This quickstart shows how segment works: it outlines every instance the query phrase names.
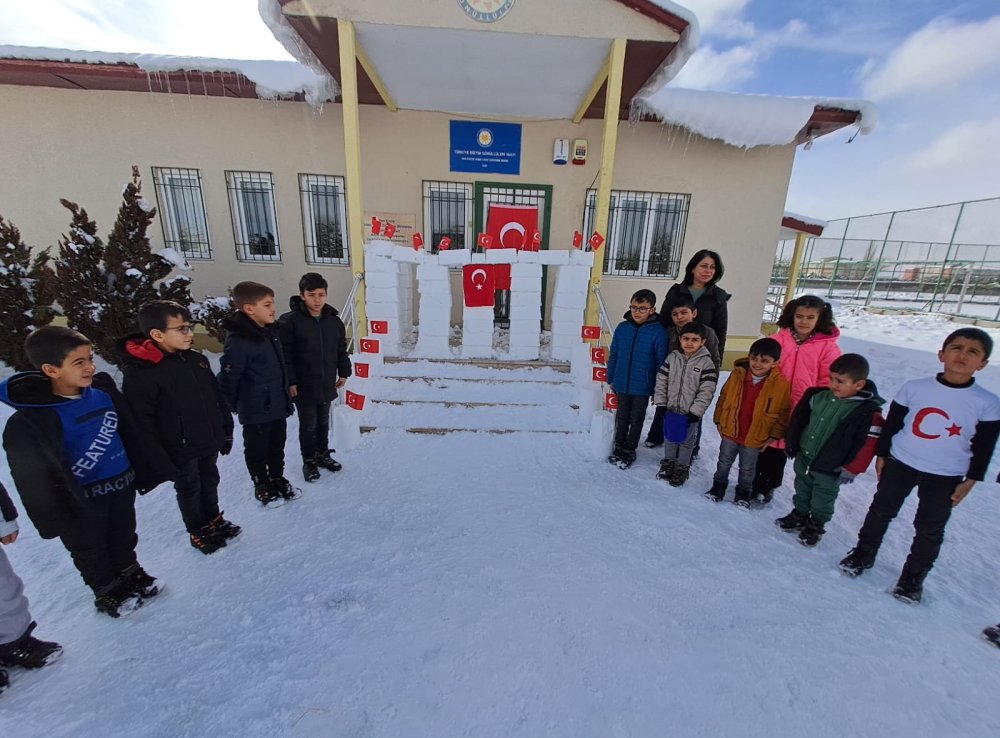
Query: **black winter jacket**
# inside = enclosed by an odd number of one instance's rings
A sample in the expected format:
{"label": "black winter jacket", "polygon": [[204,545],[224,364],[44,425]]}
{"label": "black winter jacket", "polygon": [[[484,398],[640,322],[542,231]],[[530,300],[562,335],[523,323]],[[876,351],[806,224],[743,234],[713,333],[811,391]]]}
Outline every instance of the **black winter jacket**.
{"label": "black winter jacket", "polygon": [[119,342],[119,351],[123,359],[123,391],[146,443],[158,454],[163,454],[170,465],[169,474],[171,479],[177,479],[177,467],[191,460],[217,453],[233,435],[233,420],[208,361],[202,354],[192,350],[164,353],[150,340],[136,333]]}
{"label": "black winter jacket", "polygon": [[5,487],[0,482],[0,523],[12,524],[19,515]]}
{"label": "black winter jacket", "polygon": [[[64,455],[62,423],[57,412],[49,407],[31,407],[72,401],[57,397],[52,393],[50,380],[39,372],[26,372],[15,376],[6,382],[4,402],[18,408],[9,420],[3,433],[3,443],[13,479],[26,512],[42,538],[51,539],[71,530],[87,503],[82,490],[76,482]],[[94,376],[92,386],[109,394],[118,416],[118,431],[136,476],[135,487],[140,493],[147,492],[167,479],[150,463],[149,457],[139,439],[139,431],[127,403],[108,374],[100,372]]]}
{"label": "black winter jacket", "polygon": [[[717,285],[709,285],[695,303],[698,313],[695,320],[712,328],[718,339],[720,356],[724,357],[725,348],[728,330],[728,308],[727,303],[731,295]],[[660,321],[668,331],[673,327],[671,311],[681,299],[688,300],[693,299],[688,286],[681,283],[675,283],[668,291],[663,301],[659,316]]]}
{"label": "black winter jacket", "polygon": [[243,425],[266,423],[287,418],[293,411],[277,324],[260,327],[244,314],[237,311],[224,319],[223,326],[227,332],[221,363],[221,370],[217,376],[221,392],[230,410],[237,413]]}
{"label": "black winter jacket", "polygon": [[292,296],[289,301],[290,310],[278,319],[289,385],[297,387],[296,401],[314,402],[319,403],[332,401],[338,394],[336,387],[338,379],[351,376],[352,370],[351,361],[347,352],[346,331],[344,324],[333,307],[325,305],[319,318],[311,317],[301,296]]}

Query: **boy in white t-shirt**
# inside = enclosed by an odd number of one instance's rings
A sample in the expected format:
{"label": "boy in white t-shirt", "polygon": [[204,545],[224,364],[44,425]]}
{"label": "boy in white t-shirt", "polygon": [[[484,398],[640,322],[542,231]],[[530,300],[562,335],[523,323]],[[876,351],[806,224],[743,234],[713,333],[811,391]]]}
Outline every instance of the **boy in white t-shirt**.
{"label": "boy in white t-shirt", "polygon": [[915,534],[909,555],[893,592],[897,598],[915,603],[921,600],[923,582],[938,556],[951,510],[967,496],[977,481],[983,481],[1000,431],[1000,398],[975,383],[973,374],[986,366],[993,347],[992,338],[979,328],[961,328],[948,335],[938,356],[945,370],[932,378],[912,380],[904,384],[892,402],[877,448],[876,473],[880,481],[854,548],[839,564],[844,572],[855,577],[872,567],[886,530],[912,489],[917,487],[919,502],[914,521]]}

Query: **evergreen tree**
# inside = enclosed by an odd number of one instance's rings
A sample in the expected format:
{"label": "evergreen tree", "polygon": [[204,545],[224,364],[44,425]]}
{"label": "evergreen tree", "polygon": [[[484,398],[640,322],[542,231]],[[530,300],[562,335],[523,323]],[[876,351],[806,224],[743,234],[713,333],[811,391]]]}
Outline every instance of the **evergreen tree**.
{"label": "evergreen tree", "polygon": [[231,296],[221,297],[206,296],[203,301],[193,303],[190,308],[193,320],[203,325],[207,333],[220,343],[224,343],[225,337],[225,330],[222,326],[223,319],[233,311]]}
{"label": "evergreen tree", "polygon": [[23,349],[24,341],[34,329],[49,324],[55,315],[52,305],[54,298],[54,272],[48,264],[50,258],[47,250],[40,252],[33,259],[16,226],[0,216],[0,325],[3,329],[0,333],[0,361],[17,370],[33,369]]}

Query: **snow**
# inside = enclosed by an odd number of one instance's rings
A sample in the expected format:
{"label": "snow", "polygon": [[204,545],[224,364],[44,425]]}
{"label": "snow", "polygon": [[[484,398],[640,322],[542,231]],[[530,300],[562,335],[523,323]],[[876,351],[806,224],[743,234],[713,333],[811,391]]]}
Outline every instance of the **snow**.
{"label": "snow", "polygon": [[309,71],[315,76],[324,80],[322,92],[311,96],[306,92],[307,101],[316,108],[327,100],[333,101],[340,93],[339,83],[330,77],[323,65],[306,43],[302,40],[282,13],[279,0],[258,0],[258,11],[263,21],[271,31],[276,40],[280,42],[293,58],[297,59]]}
{"label": "snow", "polygon": [[172,248],[168,247],[156,252],[157,255],[171,264],[174,268],[183,269],[190,269],[190,265],[184,256],[179,252]]}
{"label": "snow", "polygon": [[817,226],[825,230],[828,226],[828,222],[814,217],[806,216],[785,210],[783,214],[784,218],[791,218],[807,225]]}
{"label": "snow", "polygon": [[[3,703],[3,733],[17,738],[120,735],[331,736],[660,736],[685,736],[884,735],[985,737],[999,734],[1000,654],[979,639],[980,629],[999,620],[995,485],[981,484],[954,512],[944,548],[920,606],[905,606],[888,595],[910,543],[913,498],[890,530],[876,567],[856,581],[840,575],[835,565],[851,545],[875,487],[871,471],[843,490],[828,534],[815,550],[805,550],[771,523],[789,509],[791,472],[770,509],[749,511],[705,500],[719,440],[709,427],[689,484],[677,490],[653,479],[659,452],[641,447],[637,464],[626,473],[589,458],[582,436],[554,433],[420,435],[389,428],[365,434],[355,451],[337,454],[345,470],[308,485],[300,478],[294,417],[288,422],[288,476],[305,491],[301,499],[272,511],[252,501],[240,446],[221,460],[221,506],[245,532],[220,553],[204,557],[186,543],[172,491],[165,486],[138,500],[140,560],[168,589],[132,616],[116,622],[96,613],[66,553],[56,541],[41,541],[22,513],[22,538],[5,549],[25,583],[40,637],[61,641],[66,651],[60,663],[32,673],[15,669]],[[906,379],[936,372],[939,342],[956,324],[936,320],[908,321],[853,312],[841,316],[843,350],[866,354],[882,394],[890,398]],[[557,419],[542,402],[566,403],[565,375],[550,369],[489,372],[482,367],[426,363],[385,366],[401,382],[411,379],[406,400],[421,400],[420,384],[448,383],[442,391],[457,403],[508,399],[536,406],[535,427]],[[978,381],[1000,392],[1000,369],[988,366]],[[915,338],[906,348],[888,345],[906,332]]]}

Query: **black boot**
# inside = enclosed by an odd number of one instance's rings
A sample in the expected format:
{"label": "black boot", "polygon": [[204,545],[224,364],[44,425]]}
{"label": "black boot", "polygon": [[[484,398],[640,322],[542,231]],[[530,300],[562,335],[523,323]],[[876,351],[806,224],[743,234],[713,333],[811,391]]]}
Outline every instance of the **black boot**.
{"label": "black boot", "polygon": [[995,646],[1000,647],[1000,624],[987,627],[981,632],[984,638]]}
{"label": "black boot", "polygon": [[2,694],[9,685],[9,678],[8,674],[5,669],[0,669],[0,694]]}
{"label": "black boot", "polygon": [[34,620],[23,635],[13,642],[0,646],[0,666],[18,666],[31,669],[40,668],[58,659],[62,652],[62,646],[57,643],[42,641],[30,635],[36,626]]}
{"label": "black boot", "polygon": [[210,555],[227,545],[225,538],[215,531],[211,524],[209,524],[196,531],[190,533],[190,545],[206,555]]}
{"label": "black boot", "polygon": [[689,479],[690,465],[675,463],[672,473],[669,480],[669,484],[674,487],[682,486]]}
{"label": "black boot", "polygon": [[915,572],[906,564],[893,590],[893,594],[896,598],[909,603],[916,604],[920,602],[922,598],[923,583],[929,570]]}
{"label": "black boot", "polygon": [[342,465],[331,456],[331,450],[326,450],[319,453],[316,457],[315,461],[319,467],[331,472],[336,472],[342,470]]}
{"label": "black boot", "polygon": [[623,451],[621,447],[616,445],[611,453],[608,458],[608,462],[613,465],[617,465],[621,459]]}
{"label": "black boot", "polygon": [[95,606],[97,610],[115,618],[130,614],[142,606],[143,600],[139,595],[132,591],[128,584],[118,579],[112,583],[95,591]]}
{"label": "black boot", "polygon": [[304,459],[302,471],[304,480],[307,482],[314,482],[320,480],[320,473],[317,464],[317,459],[313,458],[314,459]]}
{"label": "black boot", "polygon": [[215,533],[222,537],[223,539],[228,540],[239,536],[242,531],[241,527],[225,519],[221,511],[217,516],[210,521],[210,525]]}
{"label": "black boot", "polygon": [[120,572],[120,577],[131,589],[136,594],[145,599],[153,597],[160,593],[161,589],[157,579],[149,574],[137,563],[132,566]]}
{"label": "black boot", "polygon": [[720,502],[724,499],[727,488],[727,484],[721,483],[713,483],[712,488],[703,494],[706,498],[716,502]]}
{"label": "black boot", "polygon": [[866,550],[855,546],[839,564],[841,571],[849,576],[854,577],[860,576],[863,572],[873,567],[875,562],[875,553]]}
{"label": "black boot", "polygon": [[661,461],[659,469],[655,478],[670,482],[669,481],[674,471],[676,464],[676,459],[663,459]]}
{"label": "black boot", "polygon": [[798,540],[803,546],[812,547],[816,546],[822,538],[825,533],[825,525],[810,516],[805,523],[798,536]]}
{"label": "black boot", "polygon": [[291,500],[301,496],[301,490],[292,486],[290,481],[283,477],[271,478],[268,483],[270,488],[275,495],[285,500]]}
{"label": "black boot", "polygon": [[282,499],[280,494],[275,492],[267,479],[254,479],[254,493],[255,497],[262,505],[266,506],[278,500]]}
{"label": "black boot", "polygon": [[737,485],[733,502],[736,505],[745,508],[749,508],[751,501],[751,491]]}
{"label": "black boot", "polygon": [[805,525],[809,517],[808,514],[802,513],[793,508],[791,512],[785,516],[779,518],[774,521],[776,526],[782,530],[787,532],[791,532],[801,530]]}
{"label": "black boot", "polygon": [[636,454],[635,450],[621,449],[617,465],[621,469],[627,469],[632,466],[636,459]]}

